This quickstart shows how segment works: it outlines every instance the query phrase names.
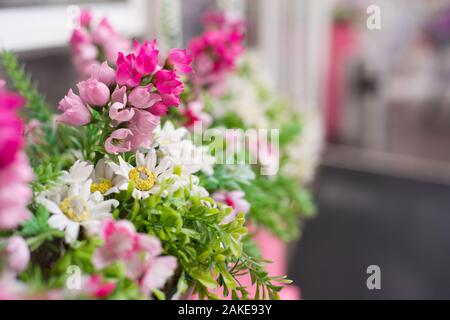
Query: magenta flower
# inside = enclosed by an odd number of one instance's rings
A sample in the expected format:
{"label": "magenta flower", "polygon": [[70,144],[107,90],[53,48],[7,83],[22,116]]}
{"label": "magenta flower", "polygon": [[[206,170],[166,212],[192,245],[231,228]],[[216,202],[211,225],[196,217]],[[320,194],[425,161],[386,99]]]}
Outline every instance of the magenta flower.
{"label": "magenta flower", "polygon": [[4,88],[5,82],[0,79],[0,169],[9,165],[15,160],[18,152],[24,144],[24,140],[23,136],[24,128],[23,123],[16,113],[16,110],[24,105],[25,101],[23,97],[13,92],[6,91]]}
{"label": "magenta flower", "polygon": [[123,128],[115,130],[105,142],[105,149],[108,153],[113,154],[128,152],[132,150],[131,143],[132,143],[133,133],[132,131],[128,129]]}
{"label": "magenta flower", "polygon": [[180,95],[184,90],[184,86],[183,82],[179,79],[177,74],[173,71],[169,70],[164,70],[164,69],[157,72],[154,76],[154,80],[155,86],[161,94],[176,95]]}
{"label": "magenta flower", "polygon": [[81,27],[89,27],[91,23],[92,19],[92,14],[90,10],[88,9],[84,9],[80,11],[79,22]]}
{"label": "magenta flower", "polygon": [[0,229],[7,230],[15,228],[31,217],[27,207],[32,197],[32,192],[28,184],[33,180],[33,172],[29,165],[28,160],[22,152],[19,152],[12,163],[4,167],[0,167]]}
{"label": "magenta flower", "polygon": [[121,86],[134,87],[138,86],[140,83],[143,75],[139,73],[134,66],[136,58],[133,54],[129,54],[126,56],[121,52],[119,52],[117,61],[116,80],[117,84]]}
{"label": "magenta flower", "polygon": [[103,106],[107,104],[109,100],[110,96],[110,92],[108,86],[94,78],[90,78],[90,79],[80,82],[77,85],[79,92],[80,96],[83,101],[91,106]]}
{"label": "magenta flower", "polygon": [[156,40],[151,41],[153,42],[146,41],[141,47],[137,41],[134,43],[136,60],[135,61],[135,65],[136,71],[140,73],[143,76],[150,75],[155,72],[158,65],[158,61],[159,51],[156,44]]}
{"label": "magenta flower", "polygon": [[91,123],[91,114],[88,108],[78,95],[74,94],[70,88],[68,93],[59,103],[58,109],[64,113],[57,117],[57,121],[70,125],[77,126],[82,126]]}
{"label": "magenta flower", "polygon": [[192,61],[192,58],[188,55],[186,50],[178,49],[174,49],[170,50],[168,61],[171,67],[176,71],[182,73],[191,73],[193,70],[191,65]]}
{"label": "magenta flower", "polygon": [[232,212],[226,217],[224,219],[221,223],[227,224],[234,220],[238,213],[247,213],[250,209],[250,205],[247,200],[244,199],[245,195],[243,191],[238,190],[229,192],[225,191],[221,191],[215,192],[212,196],[216,201],[221,202],[233,208]]}
{"label": "magenta flower", "polygon": [[223,84],[227,75],[235,69],[237,60],[244,51],[243,43],[244,35],[239,27],[233,27],[227,24],[220,24],[210,29],[200,36],[190,41],[189,48],[189,52],[193,59],[193,66],[195,73],[190,77],[195,86],[204,88],[214,92],[217,95],[223,94],[224,85]]}
{"label": "magenta flower", "polygon": [[9,238],[5,249],[4,250],[4,254],[6,254],[7,267],[8,271],[11,271],[15,273],[19,273],[26,269],[30,259],[30,251],[26,242],[22,237],[18,236],[14,236]]}
{"label": "magenta flower", "polygon": [[107,297],[113,293],[116,288],[116,283],[112,282],[105,281],[100,275],[92,275],[83,280],[83,293],[91,297],[98,299],[103,299]]}
{"label": "magenta flower", "polygon": [[5,88],[5,81],[1,79],[0,80],[0,107],[1,109],[14,110],[18,109],[24,106],[26,101],[25,100],[22,96],[14,92],[6,91]]}
{"label": "magenta flower", "polygon": [[149,111],[154,115],[160,117],[166,115],[168,112],[169,106],[162,102],[158,102],[154,104],[150,107]]}

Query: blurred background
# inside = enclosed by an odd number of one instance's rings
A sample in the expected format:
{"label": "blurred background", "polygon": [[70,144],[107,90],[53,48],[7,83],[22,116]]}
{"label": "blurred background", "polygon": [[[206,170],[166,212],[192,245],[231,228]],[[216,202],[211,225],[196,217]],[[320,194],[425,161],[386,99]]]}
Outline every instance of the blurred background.
{"label": "blurred background", "polygon": [[[119,31],[133,37],[150,38],[163,36],[165,19],[172,19],[178,25],[177,40],[182,45],[201,31],[200,18],[203,12],[216,6],[232,9],[248,20],[248,45],[259,57],[275,88],[290,99],[299,111],[318,114],[326,134],[326,144],[317,177],[312,185],[318,206],[318,217],[307,224],[300,242],[292,246],[289,276],[300,286],[304,299],[433,299],[450,299],[450,130],[450,28],[450,0],[436,0],[163,0],[69,1],[0,0],[0,47],[17,52],[51,103],[55,105],[78,79],[72,66],[68,41],[71,32],[70,23],[78,7],[90,6],[95,16],[107,16]],[[368,265],[378,265],[381,269],[381,290],[367,290]]]}

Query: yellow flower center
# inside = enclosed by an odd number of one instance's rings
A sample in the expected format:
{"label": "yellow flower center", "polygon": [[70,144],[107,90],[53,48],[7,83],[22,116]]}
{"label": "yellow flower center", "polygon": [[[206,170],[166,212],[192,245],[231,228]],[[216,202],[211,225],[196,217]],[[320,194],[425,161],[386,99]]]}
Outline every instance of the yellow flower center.
{"label": "yellow flower center", "polygon": [[63,213],[71,220],[77,222],[82,222],[88,220],[90,216],[89,208],[87,203],[84,199],[79,196],[71,196],[66,198],[60,203],[60,207]]}
{"label": "yellow flower center", "polygon": [[148,169],[148,168],[141,166],[139,167],[133,168],[133,169],[129,171],[129,178],[133,181],[136,188],[141,191],[148,191],[154,186],[156,178],[155,174]]}
{"label": "yellow flower center", "polygon": [[91,186],[91,193],[94,193],[98,191],[102,194],[106,193],[107,191],[113,187],[112,182],[108,179],[102,178],[99,183],[93,183]]}

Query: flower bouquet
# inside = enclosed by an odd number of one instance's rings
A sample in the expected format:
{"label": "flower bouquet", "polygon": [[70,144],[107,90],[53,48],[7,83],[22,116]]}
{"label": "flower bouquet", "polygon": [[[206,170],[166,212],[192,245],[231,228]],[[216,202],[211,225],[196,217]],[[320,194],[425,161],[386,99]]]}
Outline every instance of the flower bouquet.
{"label": "flower bouquet", "polygon": [[[83,11],[71,40],[75,64],[83,80],[60,101],[57,116],[36,89],[14,55],[9,52],[2,52],[3,65],[17,93],[6,90],[4,81],[0,85],[0,182],[0,298],[13,299],[176,299],[194,295],[199,298],[277,299],[284,285],[291,283],[284,276],[270,275],[260,251],[251,239],[258,228],[262,227],[287,242],[298,235],[297,213],[310,215],[315,211],[309,195],[287,171],[278,170],[280,165],[289,164],[289,147],[298,139],[301,129],[299,118],[279,99],[253,79],[250,65],[237,60],[243,51],[243,25],[220,14],[209,14],[205,20],[206,32],[190,43],[188,50],[171,49],[164,58],[155,41],[133,42],[117,34],[105,18],[96,26],[89,11]],[[245,108],[233,107],[243,103],[250,107],[261,103],[260,122],[242,114]],[[266,127],[279,125],[283,127],[268,138]],[[232,82],[240,82],[244,85],[227,86]]]}

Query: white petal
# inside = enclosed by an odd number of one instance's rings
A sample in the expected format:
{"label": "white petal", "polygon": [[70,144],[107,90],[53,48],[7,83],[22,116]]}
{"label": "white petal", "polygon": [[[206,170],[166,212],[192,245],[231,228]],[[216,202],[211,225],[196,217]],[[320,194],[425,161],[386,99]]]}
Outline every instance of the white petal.
{"label": "white petal", "polygon": [[91,212],[93,215],[97,213],[110,213],[112,208],[113,207],[117,207],[119,204],[120,203],[116,200],[112,199],[112,200],[105,201],[97,204],[93,204],[91,211]]}
{"label": "white petal", "polygon": [[47,199],[40,199],[39,202],[41,204],[47,209],[50,213],[59,215],[63,215],[63,213],[57,204]]}
{"label": "white petal", "polygon": [[80,186],[80,195],[83,199],[87,201],[89,198],[91,194],[91,190],[92,180],[89,179],[89,180],[84,183]]}
{"label": "white petal", "polygon": [[80,226],[81,225],[77,223],[72,221],[69,221],[65,231],[65,240],[67,243],[71,243],[77,240],[79,232]]}
{"label": "white petal", "polygon": [[152,171],[154,171],[156,165],[157,159],[157,157],[155,149],[151,149],[146,156],[145,162],[145,166]]}
{"label": "white petal", "polygon": [[136,162],[137,166],[145,166],[145,159],[144,154],[140,152],[136,152],[135,158],[136,156]]}
{"label": "white petal", "polygon": [[82,182],[86,180],[91,176],[94,166],[86,162],[82,162],[78,160],[74,164],[70,169],[69,172],[64,178],[65,181],[70,183],[77,182]]}
{"label": "white petal", "polygon": [[162,159],[158,166],[153,170],[152,171],[158,176],[162,173],[166,171],[168,171],[172,164],[171,160],[167,157],[163,158],[165,159]]}
{"label": "white petal", "polygon": [[49,218],[48,223],[49,226],[58,230],[64,230],[64,229],[67,225],[69,222],[68,218],[65,215],[61,214],[62,215],[57,214],[59,215],[54,215]]}

